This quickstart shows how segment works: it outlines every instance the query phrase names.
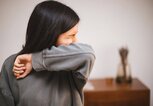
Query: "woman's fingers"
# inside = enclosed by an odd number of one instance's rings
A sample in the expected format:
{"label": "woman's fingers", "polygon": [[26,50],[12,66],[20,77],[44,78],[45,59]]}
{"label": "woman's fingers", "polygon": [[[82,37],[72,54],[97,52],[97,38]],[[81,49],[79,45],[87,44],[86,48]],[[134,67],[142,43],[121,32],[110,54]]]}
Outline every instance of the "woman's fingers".
{"label": "woman's fingers", "polygon": [[18,77],[20,76],[20,74],[14,73],[15,76]]}
{"label": "woman's fingers", "polygon": [[21,70],[22,71],[14,70],[13,69],[14,74],[17,79],[22,78],[23,78],[27,75],[25,71]]}
{"label": "woman's fingers", "polygon": [[14,66],[13,69],[14,70],[18,71],[23,70],[27,69],[25,68],[27,67],[18,67]]}
{"label": "woman's fingers", "polygon": [[14,75],[15,75],[17,79],[26,77],[32,70],[32,63],[31,59],[32,55],[30,54],[25,54],[17,56],[16,60],[15,60],[13,69]]}
{"label": "woman's fingers", "polygon": [[23,74],[25,69],[27,68],[23,67],[18,67],[14,66],[13,69],[14,74],[16,77],[17,78],[22,74]]}
{"label": "woman's fingers", "polygon": [[27,69],[25,67],[21,67],[19,68],[14,66],[13,69],[14,75],[15,75],[17,79],[24,78],[26,76],[27,76],[28,73],[24,70]]}
{"label": "woman's fingers", "polygon": [[26,77],[28,74],[29,73],[25,72],[23,74],[16,77],[18,79]]}
{"label": "woman's fingers", "polygon": [[19,71],[18,70],[14,70],[14,73],[19,74],[21,74],[25,72],[23,70]]}
{"label": "woman's fingers", "polygon": [[20,67],[24,67],[26,65],[18,63],[14,63],[14,66],[20,68]]}

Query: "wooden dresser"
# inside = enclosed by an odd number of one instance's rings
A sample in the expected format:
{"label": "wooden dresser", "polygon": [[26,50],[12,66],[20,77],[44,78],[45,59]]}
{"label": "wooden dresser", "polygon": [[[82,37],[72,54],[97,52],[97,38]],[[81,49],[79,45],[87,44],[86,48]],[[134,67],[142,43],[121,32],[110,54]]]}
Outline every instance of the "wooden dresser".
{"label": "wooden dresser", "polygon": [[150,91],[148,87],[147,87],[139,80],[136,78],[132,80],[134,81],[130,84],[117,84],[114,79],[109,79],[105,78],[107,79],[95,79],[89,80],[87,85],[84,90],[85,104],[85,106],[149,106],[150,104]]}

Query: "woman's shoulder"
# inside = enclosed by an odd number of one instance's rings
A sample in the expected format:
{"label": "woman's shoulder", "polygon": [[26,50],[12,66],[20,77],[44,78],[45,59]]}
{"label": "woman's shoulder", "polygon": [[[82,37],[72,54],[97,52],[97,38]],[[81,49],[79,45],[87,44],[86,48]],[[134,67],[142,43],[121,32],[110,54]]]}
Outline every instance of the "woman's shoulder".
{"label": "woman's shoulder", "polygon": [[17,55],[18,54],[13,54],[9,56],[5,59],[4,64],[8,64],[9,63],[10,65],[10,62],[14,61]]}
{"label": "woman's shoulder", "polygon": [[3,67],[4,65],[7,70],[7,68],[11,69],[9,68],[13,67],[14,62],[16,58],[17,54],[13,54],[9,56],[5,59],[5,60],[3,64]]}

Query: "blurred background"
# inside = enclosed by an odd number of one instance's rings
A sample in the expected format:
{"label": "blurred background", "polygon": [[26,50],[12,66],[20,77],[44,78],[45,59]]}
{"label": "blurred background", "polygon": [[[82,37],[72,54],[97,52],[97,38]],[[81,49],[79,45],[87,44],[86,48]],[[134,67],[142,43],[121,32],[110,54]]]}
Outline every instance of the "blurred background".
{"label": "blurred background", "polygon": [[[91,79],[95,78],[116,77],[118,63],[120,62],[120,58],[118,52],[119,48],[126,45],[129,49],[129,53],[128,58],[131,66],[132,76],[139,79],[153,91],[153,84],[152,80],[153,72],[153,15],[153,0],[57,0],[64,3],[73,8],[77,12],[81,19],[78,36],[80,42],[88,43],[94,48],[96,55],[96,61],[92,72],[90,76]],[[1,67],[5,59],[12,54],[17,53],[21,48],[24,43],[26,30],[28,21],[32,11],[36,4],[44,0],[0,0],[0,67]],[[153,106],[153,94],[151,91],[151,106]]]}

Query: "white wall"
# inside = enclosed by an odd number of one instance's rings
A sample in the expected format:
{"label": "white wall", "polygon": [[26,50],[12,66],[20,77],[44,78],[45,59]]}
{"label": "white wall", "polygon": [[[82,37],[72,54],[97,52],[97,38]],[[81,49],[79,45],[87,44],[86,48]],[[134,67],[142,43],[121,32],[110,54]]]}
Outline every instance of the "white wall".
{"label": "white wall", "polygon": [[[152,78],[153,74],[153,46],[152,48],[153,42],[153,0],[58,0],[65,3],[77,11],[77,12],[81,18],[80,29],[78,34],[80,41],[88,43],[92,45],[95,50],[97,59],[94,67],[90,77],[92,78],[107,77],[114,76],[115,78],[117,67],[119,60],[118,50],[121,46],[126,45],[128,46],[130,51],[129,58],[129,63],[131,64],[133,76],[138,78],[148,86],[152,92],[153,88]],[[24,44],[24,39],[28,20],[31,13],[35,5],[42,0],[0,0],[0,68],[5,58],[12,54],[17,52],[21,49],[21,45]],[[153,106],[153,98],[150,105]],[[151,91],[151,99],[153,95]]]}

